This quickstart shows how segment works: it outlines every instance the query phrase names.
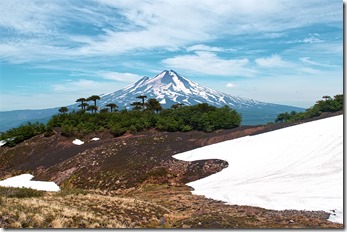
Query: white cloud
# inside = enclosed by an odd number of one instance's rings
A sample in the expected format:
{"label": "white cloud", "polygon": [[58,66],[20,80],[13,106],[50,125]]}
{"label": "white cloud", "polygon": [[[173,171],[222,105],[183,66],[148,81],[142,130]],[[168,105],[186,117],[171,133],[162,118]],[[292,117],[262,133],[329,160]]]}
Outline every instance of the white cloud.
{"label": "white cloud", "polygon": [[237,85],[233,83],[227,83],[226,87],[229,88],[233,88],[237,87]]}
{"label": "white cloud", "polygon": [[0,44],[0,59],[4,59],[11,63],[15,64],[19,64],[34,61],[46,61],[62,59],[68,59],[75,58],[79,55],[72,50],[64,47],[62,47],[51,45],[42,41],[38,39],[29,39],[25,40],[20,40],[8,41]]}
{"label": "white cloud", "polygon": [[103,72],[99,72],[98,75],[99,76],[105,79],[118,81],[123,82],[134,82],[140,79],[142,76],[130,73],[111,72],[109,71],[101,71]]}
{"label": "white cloud", "polygon": [[18,32],[32,34],[37,33],[48,32],[54,30],[55,26],[54,27],[55,22],[48,19],[50,18],[49,14],[54,12],[58,10],[58,6],[51,2],[40,2],[40,4],[37,2],[29,0],[5,0],[1,2],[0,10],[1,8],[0,21],[0,27],[4,28],[8,30],[14,30]]}
{"label": "white cloud", "polygon": [[[116,83],[108,82],[110,81],[101,82],[85,79],[80,79],[76,80],[68,80],[57,84],[51,84],[50,87],[52,91],[52,93],[56,94],[60,94],[66,96],[80,96],[80,97],[93,95],[99,95],[113,92],[119,89],[124,86],[119,86],[118,87]],[[72,99],[73,101],[74,97],[70,97],[70,101]]]}
{"label": "white cloud", "polygon": [[81,79],[80,79],[76,81],[68,80],[66,82],[59,84],[53,84],[52,87],[53,91],[56,92],[61,92],[59,93],[65,92],[82,91],[88,89],[92,89],[96,87],[100,83],[91,80]]}
{"label": "white cloud", "polygon": [[196,45],[190,46],[186,48],[186,51],[190,52],[193,51],[200,51],[217,52],[232,52],[236,51],[236,49],[226,48],[210,46],[202,44],[198,44]]}
{"label": "white cloud", "polygon": [[309,37],[307,37],[303,39],[300,40],[300,39],[293,40],[285,42],[288,44],[297,43],[307,43],[311,44],[316,43],[321,43],[325,41],[321,39],[319,34],[317,33],[309,33]]}
{"label": "white cloud", "polygon": [[325,41],[323,40],[322,40],[316,37],[309,37],[307,38],[306,38],[301,42],[306,43],[320,43]]}
{"label": "white cloud", "polygon": [[273,55],[269,57],[259,58],[254,61],[260,66],[269,68],[276,67],[288,67],[292,65],[291,63],[283,60],[282,57],[276,54]]}
{"label": "white cloud", "polygon": [[[158,2],[150,1],[121,1],[99,0],[100,3],[113,7],[117,9],[121,9],[120,13],[125,17],[128,23],[134,26],[137,30],[113,31],[108,31],[108,33],[97,41],[84,48],[86,53],[111,52],[115,53],[130,50],[159,48],[173,50],[178,47],[195,42],[212,40],[217,38],[222,35],[228,35],[253,34],[261,32],[265,33],[269,32],[271,36],[283,36],[282,31],[288,28],[294,28],[313,23],[311,18],[306,14],[308,10],[301,6],[307,7],[312,1],[307,2],[282,0],[273,1],[271,0],[253,0],[233,1],[232,4],[227,4],[222,0],[211,1],[203,0],[197,1],[193,0],[187,1],[180,0],[174,1],[168,1],[166,0]],[[311,13],[322,16],[315,18],[314,22],[324,21],[325,20],[330,21],[338,19],[331,16],[324,17],[325,12],[320,6],[317,2],[309,8]],[[212,51],[215,52],[223,50],[218,47],[208,47],[198,43],[197,47],[191,46],[188,50]],[[300,20],[297,20],[299,14]]]}
{"label": "white cloud", "polygon": [[303,57],[298,59],[303,62],[304,63],[305,63],[316,66],[329,67],[334,67],[336,66],[332,65],[316,62],[311,60],[310,57]]}
{"label": "white cloud", "polygon": [[254,75],[255,71],[247,67],[249,60],[247,59],[223,59],[219,57],[215,54],[211,52],[205,52],[199,51],[192,55],[183,55],[169,58],[162,60],[162,63],[169,67],[174,68],[187,70],[196,72],[210,75],[229,76],[242,76],[249,77]]}
{"label": "white cloud", "polygon": [[[57,59],[71,60],[75,57],[114,55],[120,55],[126,52],[133,52],[154,49],[159,49],[173,51],[191,44],[208,42],[222,37],[235,35],[263,33],[274,37],[281,36],[284,30],[319,23],[341,22],[342,11],[340,4],[314,0],[250,0],[236,1],[226,4],[224,0],[178,0],[146,1],[102,0],[88,1],[83,5],[78,2],[64,1],[66,0],[45,2],[32,0],[3,0],[1,3],[0,28],[5,28],[13,35],[25,39],[20,43],[8,43],[8,38],[3,39],[0,43],[9,46],[7,56],[4,52],[1,59],[10,59],[14,61],[18,56],[23,62],[42,58],[42,54]],[[313,35],[303,40],[306,44],[320,42],[320,39]],[[201,47],[202,44],[198,44],[200,50],[217,52],[221,49],[217,47]],[[73,30],[73,26],[81,29],[80,25],[97,33],[85,34],[80,30]],[[34,44],[29,41],[37,40]]]}
{"label": "white cloud", "polygon": [[274,32],[268,32],[270,33],[265,33],[261,36],[264,38],[274,39],[277,38],[286,37],[287,35],[286,33],[280,32],[276,33]]}
{"label": "white cloud", "polygon": [[[321,70],[310,68],[311,67],[302,66],[302,64],[298,63],[291,62],[283,60],[281,56],[280,56],[276,54],[269,57],[265,57],[257,59],[255,61],[260,67],[271,68],[284,68],[281,70],[282,74],[284,73],[292,73],[292,74],[296,73],[300,74],[304,73],[311,74],[317,74],[321,72]],[[308,57],[300,58],[301,62],[312,64],[312,63]]]}

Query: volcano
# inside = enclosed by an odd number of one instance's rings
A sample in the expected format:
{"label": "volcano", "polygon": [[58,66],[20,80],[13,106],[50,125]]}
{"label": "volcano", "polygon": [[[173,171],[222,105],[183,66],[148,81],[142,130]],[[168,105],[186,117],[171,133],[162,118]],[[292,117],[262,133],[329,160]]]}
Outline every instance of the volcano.
{"label": "volcano", "polygon": [[159,74],[152,78],[145,76],[136,82],[122,89],[109,94],[101,95],[101,99],[98,103],[101,108],[110,103],[116,103],[119,107],[119,109],[132,109],[131,103],[138,100],[136,97],[140,95],[144,95],[148,98],[154,98],[158,100],[164,108],[169,108],[174,104],[195,105],[201,103],[207,103],[217,107],[221,107],[226,105],[236,110],[242,114],[243,119],[242,124],[252,125],[259,124],[263,124],[274,120],[279,113],[294,111],[303,111],[303,109],[297,107],[261,102],[256,100],[234,96],[211,89],[194,82],[172,70],[164,70]]}

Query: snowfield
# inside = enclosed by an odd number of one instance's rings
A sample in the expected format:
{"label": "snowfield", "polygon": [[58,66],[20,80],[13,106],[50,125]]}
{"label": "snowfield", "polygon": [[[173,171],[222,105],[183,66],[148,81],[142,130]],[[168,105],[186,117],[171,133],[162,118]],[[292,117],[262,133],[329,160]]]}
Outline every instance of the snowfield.
{"label": "snowfield", "polygon": [[30,174],[24,174],[17,176],[13,177],[0,181],[0,186],[7,187],[16,187],[20,188],[22,187],[45,191],[55,191],[53,192],[60,191],[60,190],[59,186],[53,182],[39,181],[31,181],[31,180],[34,176]]}
{"label": "snowfield", "polygon": [[175,155],[174,158],[186,161],[191,161],[207,159],[218,159],[225,160],[229,163],[228,167],[217,173],[205,178],[187,184],[194,188],[193,194],[204,195],[209,198],[223,201],[229,204],[246,205],[278,210],[290,209],[303,210],[321,210],[331,213],[329,220],[343,224],[343,115],[341,115],[294,126],[254,136],[248,136],[211,145]]}

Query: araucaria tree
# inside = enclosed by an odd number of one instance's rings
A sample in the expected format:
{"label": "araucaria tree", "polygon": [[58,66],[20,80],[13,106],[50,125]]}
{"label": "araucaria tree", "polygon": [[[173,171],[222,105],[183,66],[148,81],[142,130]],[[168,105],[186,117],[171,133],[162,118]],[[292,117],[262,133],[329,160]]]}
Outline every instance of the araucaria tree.
{"label": "araucaria tree", "polygon": [[330,100],[331,100],[331,97],[327,95],[326,95],[322,97],[325,101]]}
{"label": "araucaria tree", "polygon": [[142,103],[140,102],[133,102],[129,105],[134,106],[133,110],[140,110],[142,105]]}
{"label": "araucaria tree", "polygon": [[115,109],[119,107],[117,105],[113,103],[110,103],[105,106],[110,108],[110,112],[113,112],[113,109],[117,110]]}
{"label": "araucaria tree", "polygon": [[84,102],[88,101],[87,100],[86,98],[80,98],[76,100],[76,102],[80,102],[82,103],[78,106],[81,107],[81,110],[85,110],[86,106],[88,106],[88,104]]}
{"label": "araucaria tree", "polygon": [[82,103],[78,106],[81,107],[82,112],[83,111],[87,110],[86,109],[89,105],[90,104],[83,102],[85,103]]}
{"label": "araucaria tree", "polygon": [[96,95],[94,95],[90,96],[87,100],[88,101],[94,101],[94,106],[96,106],[96,101],[101,99],[100,98],[100,97]]}
{"label": "araucaria tree", "polygon": [[145,95],[141,95],[136,97],[136,98],[142,99],[142,109],[144,109],[145,105],[145,100],[144,99],[148,97]]}
{"label": "araucaria tree", "polygon": [[94,105],[90,105],[92,106],[88,106],[87,111],[92,111],[92,113],[95,113],[98,109],[98,107]]}
{"label": "araucaria tree", "polygon": [[67,112],[68,112],[68,108],[66,107],[60,107],[58,111],[63,114]]}

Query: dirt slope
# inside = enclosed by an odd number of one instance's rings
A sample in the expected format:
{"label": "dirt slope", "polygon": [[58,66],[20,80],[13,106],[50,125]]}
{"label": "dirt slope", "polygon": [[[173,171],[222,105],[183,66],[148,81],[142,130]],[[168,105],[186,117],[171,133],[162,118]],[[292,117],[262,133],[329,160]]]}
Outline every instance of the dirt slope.
{"label": "dirt slope", "polygon": [[[245,206],[230,206],[214,200],[208,200],[201,196],[192,195],[185,183],[193,181],[220,171],[228,165],[225,161],[217,160],[207,160],[191,162],[185,162],[177,160],[171,157],[175,154],[196,148],[248,135],[252,135],[290,126],[295,124],[279,124],[263,126],[244,126],[229,130],[221,130],[210,133],[193,131],[184,133],[180,132],[169,133],[152,130],[133,135],[129,134],[116,138],[110,135],[108,131],[92,134],[80,139],[86,142],[79,147],[71,142],[76,138],[68,138],[61,136],[58,127],[54,134],[48,137],[39,135],[12,148],[0,147],[0,179],[23,173],[30,173],[34,175],[36,180],[54,181],[64,189],[87,189],[91,194],[135,198],[143,201],[150,202],[169,209],[171,213],[166,212],[156,216],[156,224],[140,221],[134,222],[136,213],[122,215],[129,221],[133,221],[137,227],[218,228],[286,228],[290,227],[309,228],[341,228],[341,225],[327,221],[329,215],[323,212],[285,211],[277,211]],[[160,223],[162,217],[166,218],[166,224]],[[94,137],[99,137],[100,141],[90,141]],[[83,197],[78,200],[79,204],[83,201]],[[59,198],[62,203],[66,201]]]}

